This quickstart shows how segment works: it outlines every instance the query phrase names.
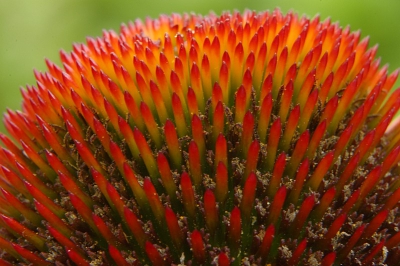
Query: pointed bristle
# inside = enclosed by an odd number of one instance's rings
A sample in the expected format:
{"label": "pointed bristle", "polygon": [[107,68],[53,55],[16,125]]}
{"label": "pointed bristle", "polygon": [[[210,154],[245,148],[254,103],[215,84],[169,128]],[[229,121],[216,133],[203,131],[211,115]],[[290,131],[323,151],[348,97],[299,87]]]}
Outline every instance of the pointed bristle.
{"label": "pointed bristle", "polygon": [[70,53],[60,51],[61,67],[46,59],[47,73],[35,71],[36,85],[22,89],[22,111],[6,110],[3,123],[9,134],[0,134],[0,258],[0,264],[138,265],[396,265],[400,257],[400,236],[398,232],[400,189],[400,120],[396,117],[400,107],[400,89],[393,89],[400,70],[389,73],[389,67],[377,59],[377,46],[368,49],[369,38],[361,39],[361,31],[351,32],[350,27],[341,28],[338,23],[316,17],[310,20],[291,11],[284,15],[277,9],[271,11],[224,12],[220,15],[171,14],[123,24],[119,33],[105,30],[99,38],[87,38],[86,44],[74,44]]}

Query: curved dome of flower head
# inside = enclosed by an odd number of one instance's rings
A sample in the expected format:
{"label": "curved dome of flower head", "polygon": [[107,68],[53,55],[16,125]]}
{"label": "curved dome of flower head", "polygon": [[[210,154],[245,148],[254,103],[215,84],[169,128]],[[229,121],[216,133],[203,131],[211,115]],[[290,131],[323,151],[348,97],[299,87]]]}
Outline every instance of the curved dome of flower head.
{"label": "curved dome of flower head", "polygon": [[6,111],[4,122],[10,137],[1,134],[0,165],[0,265],[7,265],[231,265],[363,265],[384,263],[394,266],[400,258],[399,208],[400,190],[400,127],[392,121],[400,106],[400,90],[391,90],[399,72],[392,73],[375,58],[377,47],[369,47],[368,38],[360,40],[360,31],[354,32],[328,20],[323,21],[277,11],[212,14],[206,16],[177,14],[122,25],[120,34],[106,30],[100,38],[88,38],[86,44],[75,44],[71,53],[61,52],[62,67],[47,61],[48,72],[35,72],[37,84],[23,89],[22,111]]}

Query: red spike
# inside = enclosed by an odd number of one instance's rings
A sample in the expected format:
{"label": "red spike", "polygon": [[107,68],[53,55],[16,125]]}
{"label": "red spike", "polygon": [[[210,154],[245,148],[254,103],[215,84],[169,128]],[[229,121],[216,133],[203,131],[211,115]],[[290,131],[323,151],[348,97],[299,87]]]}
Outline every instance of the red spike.
{"label": "red spike", "polygon": [[255,56],[253,51],[255,50],[252,50],[248,56],[245,63],[245,69],[248,69],[245,71],[249,71],[250,74],[253,71],[255,63]]}
{"label": "red spike", "polygon": [[32,196],[28,191],[25,186],[24,182],[18,175],[11,171],[7,168],[1,165],[0,166],[0,175],[3,175],[10,184],[11,185],[19,192],[23,194],[25,198],[29,199],[29,201],[32,201]]}
{"label": "red spike", "polygon": [[145,191],[148,201],[153,213],[157,220],[157,221],[161,223],[164,219],[165,213],[164,208],[154,187],[152,183],[149,179],[145,178],[143,182],[143,190]]}
{"label": "red spike", "polygon": [[[20,258],[20,256],[18,252],[14,249],[12,243],[8,240],[2,237],[0,237],[0,247],[2,250],[2,251],[6,252],[16,258]],[[4,263],[3,262],[3,260],[0,259],[0,263]],[[9,264],[4,264],[7,265]],[[1,265],[3,264],[0,264]]]}
{"label": "red spike", "polygon": [[65,210],[54,202],[52,199],[50,199],[37,188],[25,181],[25,185],[28,190],[35,200],[39,202],[45,206],[54,214],[61,218],[65,215]]}
{"label": "red spike", "polygon": [[390,210],[394,208],[398,203],[400,200],[400,188],[399,188],[395,190],[387,199],[384,206],[384,209]]}
{"label": "red spike", "polygon": [[15,232],[20,236],[24,237],[27,241],[33,245],[38,249],[41,251],[45,251],[47,248],[45,244],[45,239],[38,235],[21,224],[17,221],[13,219],[2,214],[0,214],[1,219],[11,230]]}
{"label": "red spike", "polygon": [[167,144],[170,157],[171,160],[175,169],[180,169],[182,165],[182,159],[181,150],[178,139],[174,124],[169,120],[167,120],[164,127],[165,139]]}
{"label": "red spike", "polygon": [[247,111],[243,119],[243,129],[241,142],[240,147],[241,150],[244,155],[244,157],[247,157],[248,150],[250,145],[251,145],[252,141],[253,134],[253,130],[255,122],[254,123],[254,118],[250,111]]}
{"label": "red spike", "polygon": [[273,106],[272,101],[272,97],[271,93],[267,93],[269,94],[263,99],[262,104],[259,115],[258,124],[258,134],[261,143],[266,143],[267,132],[271,115],[272,107]]}
{"label": "red spike", "polygon": [[303,185],[308,174],[309,170],[309,165],[310,163],[308,159],[305,159],[300,165],[297,172],[294,185],[289,195],[288,200],[290,202],[296,205],[298,201],[300,194],[303,189]]}
{"label": "red spike", "polygon": [[311,49],[306,55],[303,60],[298,71],[298,74],[296,80],[296,84],[299,85],[295,87],[298,87],[302,85],[304,80],[307,76],[307,74],[311,66],[311,63],[313,55],[313,49]]}
{"label": "red spike", "polygon": [[351,136],[353,131],[353,127],[351,123],[342,133],[340,136],[340,137],[336,144],[334,150],[335,148],[334,160],[332,161],[336,161],[336,160],[342,153],[350,143],[349,142]]}
{"label": "red spike", "polygon": [[[188,89],[187,96],[189,112],[191,115],[195,114],[199,114],[198,105],[198,104],[194,90],[189,86]],[[165,112],[166,114],[166,111]]]}
{"label": "red spike", "polygon": [[361,162],[364,162],[368,154],[368,151],[372,148],[371,145],[375,136],[376,128],[365,135],[363,139],[359,144],[357,148],[354,152],[354,153],[358,153],[360,154]]}
{"label": "red spike", "polygon": [[241,234],[242,226],[241,217],[241,213],[239,208],[235,206],[231,212],[228,233],[229,240],[231,249],[231,253],[236,253],[240,245]]}
{"label": "red spike", "polygon": [[205,219],[207,227],[211,234],[212,235],[214,234],[216,229],[218,226],[218,211],[216,205],[216,200],[213,192],[209,189],[207,189],[204,195],[204,207]]}
{"label": "red spike", "polygon": [[302,133],[297,141],[287,167],[285,170],[287,173],[289,177],[293,177],[295,173],[309,146],[309,141],[310,135],[308,130],[303,133]]}
{"label": "red spike", "polygon": [[108,154],[110,154],[110,149],[109,145],[110,141],[110,135],[107,131],[103,124],[97,119],[94,116],[93,118],[93,122],[94,130],[98,138],[102,145],[105,149]]}
{"label": "red spike", "polygon": [[253,172],[248,176],[243,189],[243,195],[242,200],[240,206],[242,217],[244,222],[247,223],[250,221],[252,210],[253,212],[253,207],[256,193],[257,181],[257,177]]}
{"label": "red spike", "polygon": [[246,91],[244,87],[242,86],[240,86],[236,93],[235,98],[235,121],[236,123],[240,123],[243,122],[243,119],[245,115],[246,107]]}
{"label": "red spike", "polygon": [[201,163],[200,156],[198,148],[195,141],[191,141],[189,145],[189,163],[191,176],[193,181],[196,188],[196,189],[200,189],[200,187],[202,183],[203,177],[202,179]]}
{"label": "red spike", "polygon": [[309,121],[313,113],[317,103],[318,97],[318,90],[314,89],[310,94],[308,97],[304,107],[302,110],[300,118],[298,123],[299,127],[299,131],[300,133],[304,132],[307,128],[309,123]]}
{"label": "red spike", "polygon": [[274,165],[274,168],[273,173],[268,186],[267,194],[269,198],[273,198],[280,185],[282,176],[285,169],[286,161],[286,155],[283,151],[278,157]]}
{"label": "red spike", "polygon": [[41,156],[28,145],[21,141],[21,145],[22,145],[24,151],[27,155],[43,172],[46,176],[46,178],[50,180],[51,182],[55,182],[55,173],[47,163],[43,160]]}
{"label": "red spike", "polygon": [[291,65],[289,69],[288,69],[284,79],[283,84],[287,85],[291,80],[295,80],[297,69],[297,64],[295,63]]}
{"label": "red spike", "polygon": [[48,266],[53,265],[49,262],[48,262],[36,255],[31,251],[20,246],[20,245],[12,243],[12,246],[17,253],[23,258],[34,265],[43,265]]}
{"label": "red spike", "polygon": [[90,263],[88,262],[83,258],[76,252],[74,250],[68,249],[67,250],[67,254],[70,259],[77,265],[88,266],[90,266]]}
{"label": "red spike", "polygon": [[71,237],[73,235],[73,231],[71,230],[67,224],[56,215],[48,208],[46,206],[35,200],[35,205],[36,209],[41,216],[48,221],[50,225],[56,229],[65,236],[67,237]]}
{"label": "red spike", "polygon": [[216,140],[215,148],[215,152],[214,165],[216,168],[220,160],[227,168],[228,164],[227,145],[227,144],[226,140],[223,134],[219,134]]}
{"label": "red spike", "polygon": [[120,195],[114,186],[109,183],[107,183],[107,188],[106,186],[107,192],[107,193],[109,196],[114,206],[113,206],[117,211],[121,218],[124,219],[124,210],[125,204]]}
{"label": "red spike", "polygon": [[223,61],[220,69],[219,76],[219,83],[221,87],[223,96],[223,102],[228,105],[230,97],[229,85],[230,73],[229,68],[226,63],[227,62]]}
{"label": "red spike", "polygon": [[93,203],[90,197],[84,192],[81,189],[76,183],[76,181],[72,179],[67,175],[62,172],[58,172],[58,175],[61,182],[65,189],[69,192],[74,194],[79,197],[82,201],[84,201],[86,205],[91,206],[89,207],[93,206]]}
{"label": "red spike", "polygon": [[202,165],[203,165],[205,153],[205,146],[204,133],[202,123],[199,117],[200,116],[194,115],[193,114],[191,123],[192,129],[192,135],[193,139],[196,143],[199,150],[200,155],[202,160]]}
{"label": "red spike", "polygon": [[341,98],[332,120],[328,127],[328,131],[333,134],[334,131],[336,130],[339,123],[343,118],[343,117],[349,108],[353,100],[353,98],[357,92],[359,86],[357,84],[358,80],[357,76],[345,89],[343,94]]}
{"label": "red spike", "polygon": [[[64,120],[66,124],[66,127],[68,131],[72,138],[77,140],[80,142],[84,142],[84,135],[80,127],[77,123],[73,118],[68,118],[64,116]],[[64,110],[63,108],[62,110]]]}
{"label": "red spike", "polygon": [[223,134],[224,132],[224,107],[221,101],[218,101],[218,102],[215,108],[213,116],[213,124],[212,135],[214,140],[216,140],[219,134]]}
{"label": "red spike", "polygon": [[170,167],[167,158],[160,152],[158,155],[157,159],[157,163],[159,171],[163,184],[163,185],[171,199],[175,199],[176,198],[176,194],[177,188],[174,182],[174,180],[172,176]]}
{"label": "red spike", "polygon": [[294,134],[297,128],[297,126],[300,116],[300,106],[296,105],[292,110],[290,113],[288,120],[286,124],[286,127],[282,137],[282,140],[280,144],[280,150],[287,152],[289,148]]}
{"label": "red spike", "polygon": [[118,117],[118,122],[119,128],[126,142],[133,157],[137,160],[139,160],[140,159],[139,154],[139,150],[137,145],[135,141],[133,132],[129,125],[125,120],[120,117]]}
{"label": "red spike", "polygon": [[7,191],[6,191],[3,186],[0,190],[1,193],[4,197],[7,202],[25,217],[32,223],[36,226],[40,226],[42,218],[37,213],[26,206],[22,203],[12,194]]}
{"label": "red spike", "polygon": [[160,132],[158,128],[158,126],[150,109],[146,103],[142,102],[140,105],[140,111],[142,116],[148,132],[149,132],[151,139],[159,150],[162,146],[162,140]]}
{"label": "red spike", "polygon": [[271,171],[274,165],[275,161],[276,154],[281,134],[281,121],[280,119],[276,119],[273,123],[271,127],[269,137],[268,137],[266,165],[265,166],[268,171]]}
{"label": "red spike", "polygon": [[326,128],[326,120],[323,120],[317,127],[314,132],[309,144],[308,147],[306,155],[310,160],[314,158],[315,151],[316,151],[323,136],[324,136]]}
{"label": "red spike", "polygon": [[321,266],[332,266],[334,264],[336,257],[336,252],[332,252],[328,254],[323,258],[321,262]]}
{"label": "red spike", "polygon": [[320,200],[319,205],[317,205],[314,209],[312,213],[312,217],[314,221],[320,221],[323,217],[326,212],[326,211],[331,204],[334,199],[335,195],[336,192],[335,187],[332,187],[326,191]]}
{"label": "red spike", "polygon": [[380,212],[373,218],[365,229],[363,233],[362,238],[367,239],[371,238],[374,233],[377,232],[380,227],[386,220],[389,214],[389,210],[384,210]]}
{"label": "red spike", "polygon": [[218,164],[216,172],[215,180],[216,184],[215,191],[216,198],[219,203],[223,203],[226,199],[228,192],[228,172],[226,167],[222,161],[221,160]]}
{"label": "red spike", "polygon": [[206,258],[206,252],[203,240],[201,234],[198,230],[194,230],[191,234],[190,236],[190,240],[192,248],[193,255],[197,262],[201,264],[205,262]]}
{"label": "red spike", "polygon": [[[324,81],[321,88],[319,93],[318,96],[319,101],[323,104],[325,104],[325,102],[328,96],[328,94],[331,89],[331,88],[333,81],[334,76],[333,72],[330,72],[330,73],[326,79]],[[330,55],[329,58],[331,58]]]}
{"label": "red spike", "polygon": [[[244,51],[242,42],[239,41],[237,45],[233,54],[234,55],[232,59],[232,66],[242,66],[243,64],[244,55]],[[238,86],[240,83],[240,79],[243,75],[242,73],[242,69],[238,67],[233,67],[232,70],[231,76],[233,79],[233,86]]]}
{"label": "red spike", "polygon": [[138,147],[143,160],[149,173],[153,183],[158,185],[158,175],[159,177],[157,166],[151,150],[146,140],[146,139],[140,131],[139,129],[135,128],[133,131],[135,141]]}
{"label": "red spike", "polygon": [[57,230],[54,228],[50,226],[47,226],[47,229],[52,236],[56,239],[56,241],[60,243],[61,245],[70,250],[73,250],[81,255],[85,254],[84,253],[84,251],[68,238],[66,237]]}
{"label": "red spike", "polygon": [[183,103],[176,93],[173,93],[172,96],[172,107],[175,121],[179,137],[183,137],[184,136],[187,134],[187,130],[185,118],[183,109],[182,104]]}
{"label": "red spike", "polygon": [[131,168],[128,163],[125,162],[123,166],[124,170],[125,177],[131,189],[136,200],[142,208],[148,204],[147,200],[146,195],[143,190],[137,179],[135,174]]}
{"label": "red spike", "polygon": [[328,52],[325,52],[321,58],[319,62],[317,67],[316,68],[316,74],[315,78],[321,85],[322,78],[326,69],[326,67],[328,60]]}
{"label": "red spike", "polygon": [[242,82],[244,89],[245,87],[246,95],[246,106],[248,106],[250,105],[250,101],[252,93],[252,78],[251,73],[249,69],[245,68],[246,69],[243,78]]}
{"label": "red spike", "polygon": [[6,148],[12,153],[16,156],[20,158],[24,158],[23,154],[17,146],[5,135],[1,133],[0,134],[0,138]]}
{"label": "red spike", "polygon": [[339,251],[339,261],[340,261],[348,255],[348,254],[353,248],[356,244],[360,238],[366,226],[367,225],[363,224],[357,228],[350,238],[346,243],[342,250]]}
{"label": "red spike", "polygon": [[118,246],[118,247],[121,246],[121,245],[116,238],[107,225],[102,218],[93,213],[92,215],[92,219],[94,223],[98,229],[103,238],[106,240],[109,245]]}
{"label": "red spike", "polygon": [[195,219],[196,206],[194,190],[193,189],[191,180],[189,176],[185,171],[181,175],[180,185],[181,185],[182,194],[183,202],[186,212],[191,219]]}
{"label": "red spike", "polygon": [[83,219],[91,228],[91,229],[97,233],[98,233],[98,230],[92,219],[92,211],[80,198],[75,195],[71,193],[69,194],[70,200],[73,206],[78,212]]}
{"label": "red spike", "polygon": [[353,137],[359,132],[360,128],[364,122],[365,120],[363,119],[364,117],[365,103],[357,109],[354,113],[350,121],[349,123],[348,121],[348,125],[352,125],[353,127],[353,129],[351,138],[355,138]]}
{"label": "red spike", "polygon": [[292,102],[293,90],[293,83],[291,80],[285,87],[281,100],[281,102],[279,112],[279,116],[281,120],[282,124],[286,122],[287,115],[289,111],[291,102]]}
{"label": "red spike", "polygon": [[130,209],[125,206],[124,209],[124,217],[129,228],[133,234],[134,237],[138,244],[142,247],[144,247],[145,243],[146,242],[148,238],[145,233],[140,222],[140,221],[134,213]]}
{"label": "red spike", "polygon": [[114,261],[117,265],[126,266],[128,266],[132,264],[130,264],[126,261],[119,250],[120,249],[118,249],[112,245],[109,245],[108,249],[110,254],[110,255]]}
{"label": "red spike", "polygon": [[223,252],[221,252],[218,256],[218,265],[221,266],[229,266],[230,264],[230,260],[227,255]]}
{"label": "red spike", "polygon": [[123,163],[127,160],[121,149],[118,144],[113,141],[110,140],[110,145],[109,143],[110,148],[110,152],[111,156],[115,162],[116,165],[119,171],[123,176],[124,178]]}
{"label": "red spike", "polygon": [[302,203],[302,204],[293,222],[291,228],[292,232],[291,230],[293,236],[297,236],[300,232],[304,225],[310,213],[314,206],[315,202],[315,196],[313,195],[309,195],[311,196],[306,197]]}
{"label": "red spike", "polygon": [[244,175],[243,176],[243,181],[244,183],[245,179],[251,172],[256,171],[258,160],[259,153],[260,149],[260,145],[258,141],[256,140],[254,140],[250,145],[249,149],[248,149],[246,162]]}
{"label": "red spike", "polygon": [[400,243],[400,232],[397,232],[397,233],[393,235],[393,236],[388,239],[385,245],[388,249],[389,250],[390,250],[395,247]]}
{"label": "red spike", "polygon": [[373,258],[380,252],[386,252],[383,250],[384,246],[387,246],[385,242],[385,240],[381,240],[381,242],[374,247],[367,256],[363,259],[362,263],[366,265],[370,263]]}
{"label": "red spike", "polygon": [[263,264],[265,261],[268,257],[269,252],[273,242],[275,233],[275,229],[274,225],[271,224],[265,231],[264,237],[263,238],[262,243],[259,248],[256,254],[256,257],[261,257]]}
{"label": "red spike", "polygon": [[356,206],[354,206],[358,199],[360,195],[360,191],[359,189],[355,191],[354,191],[348,199],[342,208],[341,212],[344,213],[350,213],[350,211]]}
{"label": "red spike", "polygon": [[178,220],[176,215],[171,208],[167,207],[165,209],[165,215],[166,221],[169,231],[171,237],[173,242],[177,249],[181,248],[183,243],[184,237],[183,233],[179,225]]}
{"label": "red spike", "polygon": [[341,214],[340,216],[335,219],[324,236],[324,237],[319,244],[322,247],[326,248],[329,245],[331,245],[331,241],[333,237],[335,237],[346,220],[347,217],[346,214]]}
{"label": "red spike", "polygon": [[353,156],[348,162],[345,169],[343,171],[336,185],[336,190],[338,193],[342,191],[343,188],[349,179],[350,178],[351,178],[354,171],[358,165],[358,164],[360,160],[360,155],[361,154],[357,153],[353,155]]}
{"label": "red spike", "polygon": [[334,153],[335,152],[331,151],[324,156],[319,163],[311,177],[309,179],[305,186],[310,188],[314,191],[317,191],[319,187],[321,182],[331,166],[334,157]]}
{"label": "red spike", "polygon": [[290,259],[288,263],[288,265],[297,265],[299,261],[307,246],[307,240],[305,239],[303,239],[297,247],[293,253],[291,258]]}
{"label": "red spike", "polygon": [[272,76],[273,75],[269,74],[262,83],[262,85],[260,95],[260,99],[259,97],[260,102],[264,100],[267,95],[271,93],[271,99],[272,97],[272,89],[273,83]]}
{"label": "red spike", "polygon": [[78,151],[81,157],[85,163],[88,167],[92,167],[96,169],[98,171],[103,173],[103,169],[102,168],[95,158],[94,156],[88,148],[88,147],[81,143],[77,141],[75,141],[75,144]]}
{"label": "red spike", "polygon": [[201,76],[199,68],[197,64],[198,63],[193,63],[190,74],[190,79],[193,90],[194,94],[195,92],[195,97],[197,100],[197,104],[201,112],[204,112],[204,99],[202,83],[201,79],[202,75]]}
{"label": "red spike", "polygon": [[286,197],[287,190],[285,186],[283,186],[279,188],[274,197],[271,205],[269,209],[269,213],[268,217],[267,222],[266,224],[270,225],[270,224],[274,225],[278,222],[279,216],[280,218],[282,208],[285,201]]}
{"label": "red spike", "polygon": [[165,261],[163,259],[159,253],[155,246],[148,241],[146,241],[145,246],[145,250],[148,257],[153,265],[166,265]]}
{"label": "red spike", "polygon": [[297,92],[298,94],[293,97],[299,104],[301,107],[301,109],[304,109],[305,106],[308,98],[313,87],[315,83],[315,79],[316,69],[314,68],[307,76],[305,80],[302,85],[301,89]]}
{"label": "red spike", "polygon": [[131,115],[130,117],[131,117],[134,122],[136,127],[137,127],[142,131],[146,130],[145,129],[145,125],[143,119],[144,118],[140,115],[140,111],[135,100],[130,93],[126,91],[124,94],[124,96],[125,102]]}
{"label": "red spike", "polygon": [[360,205],[362,200],[369,194],[379,180],[381,173],[381,166],[377,166],[369,173],[362,184],[360,188],[360,196],[357,202],[357,206],[359,206]]}
{"label": "red spike", "polygon": [[202,74],[202,81],[204,92],[204,98],[206,99],[210,98],[211,94],[212,87],[211,80],[212,82],[211,75],[211,69],[209,60],[207,54],[204,54],[202,60],[201,68]]}
{"label": "red spike", "polygon": [[327,126],[328,125],[330,125],[332,119],[336,112],[336,110],[338,106],[338,97],[336,94],[334,97],[330,99],[326,105],[323,113],[320,119],[320,123],[326,119]]}
{"label": "red spike", "polygon": [[[154,110],[154,103],[152,99],[150,91],[149,86],[145,80],[139,72],[136,72],[136,78],[137,86],[140,92],[141,97],[142,95],[143,102],[144,102],[148,105],[151,110]],[[125,95],[126,97],[126,94]],[[127,105],[128,107],[128,104]]]}

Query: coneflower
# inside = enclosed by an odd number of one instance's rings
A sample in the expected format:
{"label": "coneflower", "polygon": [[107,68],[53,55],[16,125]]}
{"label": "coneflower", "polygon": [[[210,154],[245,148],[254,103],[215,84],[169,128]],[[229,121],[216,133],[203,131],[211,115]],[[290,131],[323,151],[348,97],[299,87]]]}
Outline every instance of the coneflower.
{"label": "coneflower", "polygon": [[87,38],[87,44],[75,44],[71,53],[61,52],[62,68],[46,60],[48,73],[34,72],[38,84],[22,90],[22,111],[6,111],[4,123],[11,137],[0,135],[3,144],[0,153],[0,265],[7,265],[254,265],[397,265],[400,258],[399,206],[400,192],[400,127],[393,119],[400,106],[400,90],[390,91],[400,71],[392,73],[375,58],[377,47],[368,48],[368,37],[360,41],[360,32],[353,32],[328,20],[310,19],[291,13],[284,15],[276,9],[272,12],[225,13],[220,16],[172,15],[122,25],[120,34],[106,30],[101,38]]}

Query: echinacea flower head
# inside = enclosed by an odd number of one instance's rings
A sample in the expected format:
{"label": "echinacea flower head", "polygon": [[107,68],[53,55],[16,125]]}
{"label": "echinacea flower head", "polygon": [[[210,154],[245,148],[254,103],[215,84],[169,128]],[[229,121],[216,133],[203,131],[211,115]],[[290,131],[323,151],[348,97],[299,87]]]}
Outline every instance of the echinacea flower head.
{"label": "echinacea flower head", "polygon": [[86,44],[75,44],[71,53],[61,52],[62,68],[46,60],[48,72],[35,72],[37,84],[22,90],[22,111],[7,111],[3,120],[10,137],[1,134],[0,161],[0,265],[266,265],[397,265],[400,258],[399,206],[400,194],[400,126],[393,120],[400,106],[400,90],[391,90],[400,71],[392,73],[375,58],[377,47],[369,48],[368,38],[360,40],[360,32],[354,32],[328,20],[322,21],[276,10],[256,13],[251,11],[207,15],[177,14],[122,25],[120,34],[106,30],[100,38],[88,38]]}

